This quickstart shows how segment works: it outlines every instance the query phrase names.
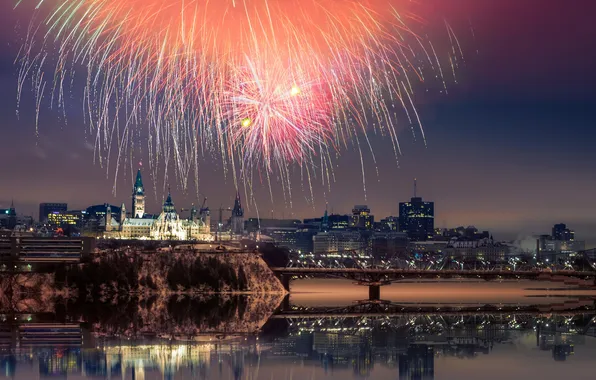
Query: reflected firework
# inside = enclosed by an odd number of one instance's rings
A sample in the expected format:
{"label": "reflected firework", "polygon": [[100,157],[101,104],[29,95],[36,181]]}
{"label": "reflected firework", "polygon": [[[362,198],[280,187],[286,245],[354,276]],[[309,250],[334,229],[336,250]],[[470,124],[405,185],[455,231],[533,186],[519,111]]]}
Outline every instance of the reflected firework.
{"label": "reflected firework", "polygon": [[[425,5],[404,0],[215,0],[17,0],[17,6],[34,6],[39,16],[34,18],[19,57],[19,98],[26,83],[30,78],[39,114],[43,96],[49,96],[53,105],[66,106],[67,92],[80,81],[84,89],[84,111],[100,162],[105,163],[115,155],[113,169],[146,149],[153,174],[173,166],[182,186],[186,188],[189,176],[198,181],[198,164],[205,154],[221,159],[225,168],[232,168],[232,176],[250,185],[255,174],[277,175],[289,186],[289,165],[296,164],[310,176],[318,172],[323,183],[330,183],[333,171],[330,159],[350,144],[367,146],[375,156],[366,134],[374,131],[389,137],[397,158],[400,153],[397,124],[399,119],[425,138],[413,99],[416,82],[423,82],[428,72],[445,87],[444,72],[454,72],[462,54],[451,27],[446,24],[446,38],[452,44],[440,55],[426,35]],[[451,65],[452,70],[442,70],[441,60]],[[79,70],[86,70],[86,78],[80,79]]]}

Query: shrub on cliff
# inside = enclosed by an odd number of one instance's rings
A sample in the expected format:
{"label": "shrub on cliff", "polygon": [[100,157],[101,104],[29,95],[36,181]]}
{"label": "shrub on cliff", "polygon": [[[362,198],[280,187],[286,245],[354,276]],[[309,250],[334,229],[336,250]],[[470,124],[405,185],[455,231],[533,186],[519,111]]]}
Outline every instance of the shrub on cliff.
{"label": "shrub on cliff", "polygon": [[209,257],[206,261],[198,257],[191,263],[181,260],[176,260],[172,266],[167,270],[167,282],[170,290],[188,290],[201,287],[207,287],[215,291],[221,291],[226,287],[230,290],[246,290],[246,282],[242,288],[237,274],[233,266],[225,262],[214,257]]}
{"label": "shrub on cliff", "polygon": [[90,295],[94,297],[99,295],[101,286],[107,284],[114,284],[118,289],[129,292],[138,289],[139,284],[138,277],[138,271],[140,264],[140,260],[134,257],[127,256],[124,252],[115,252],[109,254],[95,262],[67,267],[65,274],[65,282],[70,286],[74,285],[79,289],[90,289],[91,293]]}
{"label": "shrub on cliff", "polygon": [[264,244],[259,246],[259,251],[261,254],[263,259],[269,267],[286,267],[289,262],[289,250],[286,248],[278,247],[273,244],[269,243]]}

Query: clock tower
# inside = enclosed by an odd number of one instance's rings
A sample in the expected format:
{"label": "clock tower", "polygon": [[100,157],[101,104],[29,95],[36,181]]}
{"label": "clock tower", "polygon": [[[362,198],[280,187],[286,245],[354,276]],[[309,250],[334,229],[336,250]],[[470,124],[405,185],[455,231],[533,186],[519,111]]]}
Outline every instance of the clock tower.
{"label": "clock tower", "polygon": [[138,169],[135,182],[133,189],[132,200],[132,218],[143,218],[145,211],[145,194],[142,180],[141,171],[142,170]]}

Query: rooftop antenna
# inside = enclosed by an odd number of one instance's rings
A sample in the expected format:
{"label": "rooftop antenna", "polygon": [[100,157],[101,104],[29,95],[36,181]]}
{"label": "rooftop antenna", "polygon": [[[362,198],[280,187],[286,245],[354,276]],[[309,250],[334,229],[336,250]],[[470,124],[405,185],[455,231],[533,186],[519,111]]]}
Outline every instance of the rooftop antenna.
{"label": "rooftop antenna", "polygon": [[417,180],[418,179],[414,178],[414,198],[418,197],[417,196]]}

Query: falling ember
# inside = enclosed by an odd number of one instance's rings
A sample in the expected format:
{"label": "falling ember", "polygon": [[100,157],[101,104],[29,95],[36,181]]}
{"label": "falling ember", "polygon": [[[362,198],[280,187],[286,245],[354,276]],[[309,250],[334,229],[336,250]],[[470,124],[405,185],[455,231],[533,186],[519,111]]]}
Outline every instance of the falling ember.
{"label": "falling ember", "polygon": [[19,59],[19,97],[27,78],[32,79],[36,99],[42,99],[47,91],[53,102],[66,109],[66,86],[82,77],[75,70],[86,69],[86,77],[80,82],[84,89],[84,108],[100,159],[117,152],[116,166],[130,157],[125,151],[140,144],[139,136],[146,136],[151,167],[157,167],[160,161],[174,156],[175,171],[183,186],[192,174],[199,175],[197,165],[206,149],[220,156],[226,167],[274,171],[288,181],[289,165],[296,163],[320,171],[323,180],[329,182],[332,157],[350,144],[370,146],[367,135],[373,128],[390,139],[397,158],[399,154],[398,123],[402,118],[413,132],[425,137],[412,99],[415,87],[430,69],[441,85],[446,83],[440,61],[458,62],[459,43],[449,25],[445,36],[450,43],[443,53],[426,38],[425,0],[217,0],[13,0],[18,6],[33,5],[44,21],[33,21]]}

